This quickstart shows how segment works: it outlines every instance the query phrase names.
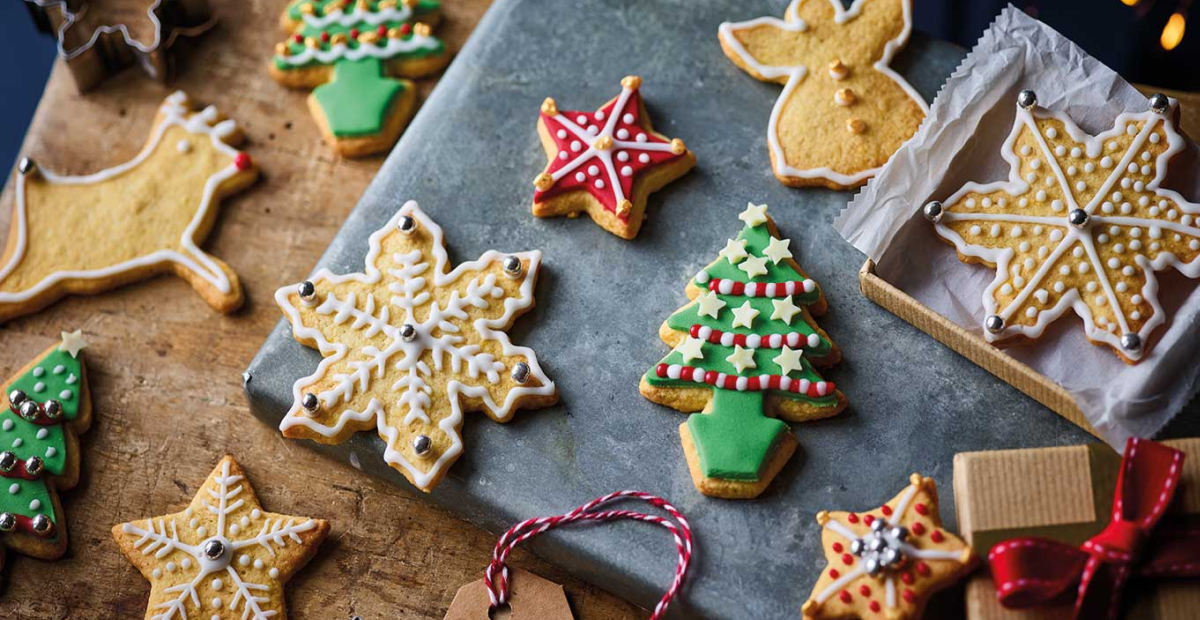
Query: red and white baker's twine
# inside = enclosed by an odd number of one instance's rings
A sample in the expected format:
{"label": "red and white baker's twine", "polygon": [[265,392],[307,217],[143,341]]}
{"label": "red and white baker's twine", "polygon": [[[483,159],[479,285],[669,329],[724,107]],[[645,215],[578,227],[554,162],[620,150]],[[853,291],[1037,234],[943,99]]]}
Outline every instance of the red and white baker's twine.
{"label": "red and white baker's twine", "polygon": [[[493,609],[507,602],[509,591],[508,570],[505,562],[510,552],[522,542],[556,527],[580,521],[598,522],[622,519],[629,519],[661,525],[673,535],[678,553],[678,561],[672,583],[655,608],[650,620],[659,620],[681,588],[692,556],[692,533],[687,519],[673,506],[663,499],[645,492],[625,490],[615,492],[596,499],[563,515],[525,520],[510,528],[498,541],[493,554],[493,558],[484,575],[484,582],[489,598],[489,607]],[[642,500],[667,512],[672,519],[626,510],[610,510],[594,511],[601,504],[625,498]]]}

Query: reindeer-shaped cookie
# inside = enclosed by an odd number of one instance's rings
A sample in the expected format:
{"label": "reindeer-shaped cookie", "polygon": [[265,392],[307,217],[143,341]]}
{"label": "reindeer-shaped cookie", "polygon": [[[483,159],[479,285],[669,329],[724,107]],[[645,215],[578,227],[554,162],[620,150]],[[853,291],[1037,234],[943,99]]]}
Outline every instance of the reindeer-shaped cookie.
{"label": "reindeer-shaped cookie", "polygon": [[822,186],[839,189],[859,186],[878,171],[896,149],[915,133],[928,108],[917,92],[887,65],[893,56],[906,42],[911,30],[911,0],[856,0],[849,10],[844,10],[840,0],[792,0],[782,20],[770,17],[720,25],[719,38],[724,51],[737,65],[757,79],[785,84],[771,113],[767,131],[770,157],[776,177],[789,186]]}
{"label": "reindeer-shaped cookie", "polygon": [[29,158],[21,159],[14,181],[16,197],[7,246],[0,260],[0,321],[35,311],[70,293],[94,294],[159,273],[172,272],[187,280],[213,308],[227,313],[239,307],[244,298],[238,277],[229,266],[196,247],[214,226],[220,200],[253,184],[259,173],[248,155],[232,147],[244,138],[239,127],[212,107],[193,112],[184,93],[176,91],[160,107],[149,140],[138,155],[126,163],[84,177],[60,176],[40,168]]}

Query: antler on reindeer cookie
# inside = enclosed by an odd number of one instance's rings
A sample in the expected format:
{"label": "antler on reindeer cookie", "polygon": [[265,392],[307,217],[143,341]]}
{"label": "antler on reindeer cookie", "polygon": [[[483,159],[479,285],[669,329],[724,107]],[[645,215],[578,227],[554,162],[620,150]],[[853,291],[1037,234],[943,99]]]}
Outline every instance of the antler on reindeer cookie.
{"label": "antler on reindeer cookie", "polygon": [[718,31],[722,49],[733,62],[757,79],[785,85],[771,113],[767,131],[770,157],[776,177],[789,186],[822,186],[839,189],[859,186],[874,174],[917,129],[929,108],[919,94],[887,64],[907,40],[911,30],[911,0],[858,0],[846,11],[839,0],[793,0],[783,19],[763,17],[740,23],[723,23]]}

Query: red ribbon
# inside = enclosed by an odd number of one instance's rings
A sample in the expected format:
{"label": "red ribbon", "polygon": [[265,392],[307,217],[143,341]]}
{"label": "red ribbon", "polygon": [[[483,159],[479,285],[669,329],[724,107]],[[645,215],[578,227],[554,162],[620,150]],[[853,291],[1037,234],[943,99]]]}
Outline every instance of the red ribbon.
{"label": "red ribbon", "polygon": [[988,557],[1000,604],[1012,608],[1030,607],[1062,601],[1065,596],[1075,596],[1073,619],[1116,619],[1120,613],[1120,602],[1125,582],[1133,575],[1144,577],[1200,577],[1200,528],[1158,523],[1174,497],[1185,453],[1156,442],[1132,438],[1127,443],[1117,482],[1110,523],[1104,530],[1077,548],[1051,539],[1032,537],[1009,540],[993,546]]}

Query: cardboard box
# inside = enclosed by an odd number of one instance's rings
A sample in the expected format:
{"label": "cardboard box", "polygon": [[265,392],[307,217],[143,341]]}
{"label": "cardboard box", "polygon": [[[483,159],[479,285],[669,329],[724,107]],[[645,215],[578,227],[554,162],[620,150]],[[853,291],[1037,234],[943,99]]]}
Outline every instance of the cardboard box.
{"label": "cardboard box", "polygon": [[[1023,536],[1042,536],[1077,545],[1104,529],[1109,520],[1121,455],[1100,443],[1083,446],[959,453],[954,460],[953,482],[960,535],[984,558],[996,543]],[[1183,620],[1196,618],[1200,605],[1200,580],[1143,581],[1133,580],[1125,587],[1126,620]],[[1071,616],[1071,604],[1018,611],[1006,609],[999,604],[986,566],[969,581],[966,591],[966,617],[970,620],[1068,620]],[[1200,437],[1162,442],[1187,454],[1175,500],[1166,514],[1200,519]]]}

